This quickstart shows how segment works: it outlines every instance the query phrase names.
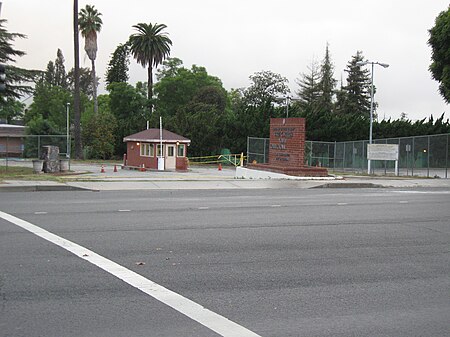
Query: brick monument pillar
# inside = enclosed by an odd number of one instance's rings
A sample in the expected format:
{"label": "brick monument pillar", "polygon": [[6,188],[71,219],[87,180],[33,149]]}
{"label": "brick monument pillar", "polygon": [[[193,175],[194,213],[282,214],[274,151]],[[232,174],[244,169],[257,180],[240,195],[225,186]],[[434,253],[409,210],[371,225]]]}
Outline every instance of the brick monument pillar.
{"label": "brick monument pillar", "polygon": [[268,171],[286,174],[296,176],[308,176],[323,177],[328,175],[327,169],[320,167],[308,167],[305,162],[305,146],[306,130],[304,118],[271,118],[270,123],[269,158],[268,164],[247,164],[248,168]]}

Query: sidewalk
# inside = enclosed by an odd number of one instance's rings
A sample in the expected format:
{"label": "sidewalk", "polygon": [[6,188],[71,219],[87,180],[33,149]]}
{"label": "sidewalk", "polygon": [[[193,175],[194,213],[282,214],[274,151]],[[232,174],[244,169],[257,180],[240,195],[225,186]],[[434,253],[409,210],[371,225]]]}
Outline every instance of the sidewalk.
{"label": "sidewalk", "polygon": [[315,178],[311,179],[306,178],[288,179],[284,177],[261,179],[244,179],[236,178],[236,169],[226,167],[221,170],[210,167],[193,167],[188,172],[156,171],[144,171],[122,169],[116,166],[118,172],[114,172],[114,165],[110,164],[103,166],[99,164],[71,164],[71,175],[59,176],[60,182],[49,180],[30,181],[24,180],[7,180],[0,184],[0,192],[25,191],[57,191],[80,190],[100,191],[113,190],[156,190],[161,189],[165,190],[196,189],[266,189],[289,188],[305,189],[312,188],[362,188],[381,187],[388,188],[437,187],[450,189],[450,179],[438,179],[372,176],[368,177],[358,176],[333,177],[322,179]]}

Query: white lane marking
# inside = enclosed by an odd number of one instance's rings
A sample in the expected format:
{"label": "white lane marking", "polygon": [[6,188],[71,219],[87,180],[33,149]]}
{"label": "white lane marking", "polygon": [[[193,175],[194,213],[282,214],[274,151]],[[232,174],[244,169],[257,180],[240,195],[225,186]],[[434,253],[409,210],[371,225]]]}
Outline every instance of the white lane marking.
{"label": "white lane marking", "polygon": [[269,207],[281,207],[281,205],[272,205]]}
{"label": "white lane marking", "polygon": [[131,210],[125,209],[119,209],[118,212],[131,212]]}
{"label": "white lane marking", "polygon": [[207,210],[210,208],[208,207],[198,207],[198,210]]}
{"label": "white lane marking", "polygon": [[410,202],[407,201],[399,201],[400,204],[406,204]]}
{"label": "white lane marking", "polygon": [[47,214],[47,212],[43,211],[38,211],[33,213],[36,215],[40,215]]}
{"label": "white lane marking", "polygon": [[399,190],[390,191],[393,193],[412,194],[450,194],[450,191],[415,191]]}
{"label": "white lane marking", "polygon": [[180,295],[102,256],[86,248],[54,234],[26,221],[4,212],[0,211],[0,218],[12,223],[56,245],[91,263],[147,294],[185,315],[224,337],[233,337],[237,336],[248,337],[260,337],[259,335],[218,314],[207,309],[191,300]]}
{"label": "white lane marking", "polygon": [[339,203],[336,205],[341,206],[348,205],[348,203]]}

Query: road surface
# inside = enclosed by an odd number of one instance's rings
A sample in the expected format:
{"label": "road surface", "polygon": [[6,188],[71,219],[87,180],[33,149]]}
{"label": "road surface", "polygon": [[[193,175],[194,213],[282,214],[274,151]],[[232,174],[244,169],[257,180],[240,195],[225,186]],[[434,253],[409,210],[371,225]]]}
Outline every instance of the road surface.
{"label": "road surface", "polygon": [[450,336],[450,191],[446,189],[267,189],[257,190],[206,190],[1,193],[0,201],[0,336],[160,336],[170,337],[193,336]]}

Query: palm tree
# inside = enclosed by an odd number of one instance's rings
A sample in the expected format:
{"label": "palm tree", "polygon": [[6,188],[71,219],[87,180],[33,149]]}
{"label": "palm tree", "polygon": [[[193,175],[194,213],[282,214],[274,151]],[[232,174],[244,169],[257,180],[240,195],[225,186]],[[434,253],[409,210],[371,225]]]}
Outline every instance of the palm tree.
{"label": "palm tree", "polygon": [[81,125],[80,96],[80,80],[79,57],[79,37],[78,14],[78,0],[74,0],[73,13],[74,42],[74,127],[75,149],[75,155],[76,159],[81,159],[82,157]]}
{"label": "palm tree", "polygon": [[170,53],[170,48],[172,42],[165,32],[161,31],[168,27],[163,24],[150,24],[140,23],[133,26],[138,32],[130,36],[129,40],[131,52],[136,61],[144,67],[148,66],[148,94],[150,115],[152,112],[152,105],[151,101],[153,94],[153,67],[157,67]]}
{"label": "palm tree", "polygon": [[79,25],[81,33],[85,40],[85,46],[84,48],[88,56],[92,63],[92,71],[93,91],[94,109],[94,113],[98,113],[97,90],[97,81],[95,67],[95,61],[98,49],[97,44],[97,33],[100,32],[103,21],[100,17],[102,14],[97,11],[94,7],[90,5],[86,5],[86,7],[80,10],[79,17]]}

